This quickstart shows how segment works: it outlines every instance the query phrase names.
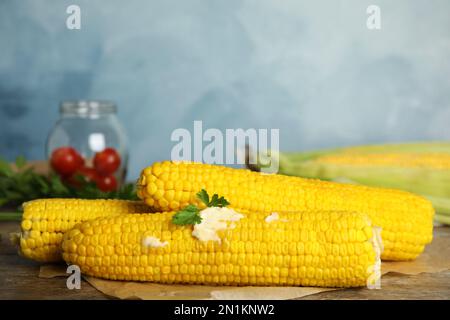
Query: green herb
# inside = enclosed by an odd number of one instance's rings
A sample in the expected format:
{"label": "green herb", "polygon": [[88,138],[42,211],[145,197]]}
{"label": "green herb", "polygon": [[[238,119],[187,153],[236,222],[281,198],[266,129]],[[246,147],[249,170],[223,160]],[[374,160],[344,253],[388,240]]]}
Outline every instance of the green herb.
{"label": "green herb", "polygon": [[174,224],[181,225],[196,224],[201,223],[201,218],[199,214],[199,209],[194,205],[188,205],[180,211],[177,212],[173,217],[172,221]]}
{"label": "green herb", "polygon": [[201,191],[196,194],[198,199],[202,201],[207,207],[210,202],[209,201],[209,196],[206,190],[204,189],[201,190]]}
{"label": "green herb", "polygon": [[[191,224],[192,225],[201,223],[202,219],[199,214],[201,210],[197,206],[190,204],[175,214],[172,219],[172,223],[179,225],[187,225]],[[230,204],[223,196],[219,198],[220,197],[216,194],[213,195],[210,202],[210,197],[205,189],[202,190],[196,194],[197,198],[201,201],[208,207],[225,207]]]}
{"label": "green herb", "polygon": [[229,205],[230,204],[223,196],[219,198],[217,194],[214,194],[210,201],[209,195],[205,189],[202,189],[201,191],[196,194],[198,199],[199,199],[208,207],[225,207]]}
{"label": "green herb", "polygon": [[0,206],[17,206],[26,201],[41,198],[77,198],[100,199],[107,199],[112,198],[117,199],[138,200],[135,192],[133,184],[126,184],[116,191],[108,192],[103,192],[98,189],[93,182],[88,182],[84,177],[80,176],[80,185],[76,187],[65,185],[61,180],[59,176],[53,174],[49,176],[36,173],[33,168],[26,167],[26,161],[24,157],[18,157],[15,163],[18,170],[13,170],[8,162],[0,158]]}
{"label": "green herb", "polygon": [[26,164],[26,160],[24,156],[18,156],[16,159],[15,163],[17,167],[17,168],[22,169]]}
{"label": "green herb", "polygon": [[229,205],[230,204],[223,196],[219,198],[217,194],[214,194],[210,203],[208,206],[211,207],[225,207]]}
{"label": "green herb", "polygon": [[0,221],[21,221],[22,217],[22,212],[0,212]]}

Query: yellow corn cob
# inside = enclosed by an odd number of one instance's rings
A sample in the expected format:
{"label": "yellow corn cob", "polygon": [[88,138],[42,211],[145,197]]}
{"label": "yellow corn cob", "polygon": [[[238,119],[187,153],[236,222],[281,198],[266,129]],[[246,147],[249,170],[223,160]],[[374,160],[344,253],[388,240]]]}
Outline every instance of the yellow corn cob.
{"label": "yellow corn cob", "polygon": [[[125,215],[95,219],[79,224],[65,234],[62,246],[64,259],[67,263],[78,265],[85,274],[106,279],[144,281],[163,283],[174,283],[220,285],[314,286],[337,287],[376,286],[380,278],[380,255],[381,245],[377,228],[372,228],[370,219],[363,214],[332,212],[306,212],[282,213],[279,220],[267,223],[265,214],[250,213],[218,233],[221,241],[201,241],[192,236],[192,226],[178,226],[171,222],[173,212],[151,214]],[[162,246],[152,247],[147,244],[148,237],[159,240]]]}
{"label": "yellow corn cob", "polygon": [[144,213],[151,212],[151,208],[139,201],[111,200],[92,200],[70,199],[40,199],[27,202],[23,204],[24,211],[21,226],[19,253],[25,257],[42,262],[53,262],[62,260],[60,247],[64,233],[78,223],[95,218],[107,216],[113,216],[126,213]]}
{"label": "yellow corn cob", "polygon": [[159,211],[178,210],[191,203],[203,206],[194,194],[203,188],[210,194],[216,193],[226,198],[230,203],[230,207],[242,212],[255,211],[267,212],[280,211],[296,211],[335,210],[361,212],[368,215],[375,226],[381,226],[385,250],[382,255],[383,260],[408,260],[416,258],[423,250],[425,245],[432,240],[432,222],[434,211],[430,202],[423,198],[403,191],[345,184],[280,175],[269,175],[252,171],[198,163],[174,162],[167,161],[162,163],[155,163],[143,171],[138,182],[138,196]]}

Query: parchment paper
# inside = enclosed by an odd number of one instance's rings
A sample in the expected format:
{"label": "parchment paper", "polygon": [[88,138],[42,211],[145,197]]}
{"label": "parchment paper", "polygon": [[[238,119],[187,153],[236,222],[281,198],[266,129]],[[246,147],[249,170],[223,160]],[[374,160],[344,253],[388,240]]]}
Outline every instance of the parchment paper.
{"label": "parchment paper", "polygon": [[[188,285],[160,285],[160,284],[105,280],[87,276],[84,279],[97,289],[106,295],[123,299],[161,299],[165,300],[178,299],[187,299],[227,300],[231,299],[240,300],[254,299],[255,300],[280,300],[297,298],[325,291],[336,290],[340,289],[326,288],[300,287],[226,287],[210,286]],[[437,229],[432,244],[426,247],[425,251],[419,258],[414,261],[406,262],[382,262],[382,275],[393,272],[409,275],[414,275],[425,272],[430,273],[439,272],[450,269],[450,237]],[[40,269],[39,277],[48,278],[62,276],[67,277],[65,265],[43,265]],[[381,290],[383,287],[383,281],[381,281]]]}

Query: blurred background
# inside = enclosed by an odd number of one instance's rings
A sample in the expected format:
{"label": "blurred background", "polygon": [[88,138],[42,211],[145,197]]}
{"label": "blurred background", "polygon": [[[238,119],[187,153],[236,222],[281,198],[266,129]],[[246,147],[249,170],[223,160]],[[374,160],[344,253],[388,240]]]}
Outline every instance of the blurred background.
{"label": "blurred background", "polygon": [[[171,1],[165,0],[98,1],[0,0],[0,155],[10,161],[20,154],[30,159],[44,159],[46,137],[58,118],[59,101],[69,99],[105,99],[115,101],[119,109],[119,117],[129,137],[130,157],[129,179],[136,178],[141,168],[156,160],[169,158],[171,149],[175,143],[170,141],[170,133],[177,128],[192,129],[193,120],[203,120],[204,128],[279,128],[281,150],[302,150],[359,144],[423,140],[444,140],[450,138],[450,2],[445,0],[373,1],[349,0],[333,1],[265,0],[228,1],[200,0]],[[81,6],[81,30],[67,30],[66,25],[66,9],[71,3]],[[367,8],[371,3],[381,7],[381,30],[370,30],[366,28]]]}

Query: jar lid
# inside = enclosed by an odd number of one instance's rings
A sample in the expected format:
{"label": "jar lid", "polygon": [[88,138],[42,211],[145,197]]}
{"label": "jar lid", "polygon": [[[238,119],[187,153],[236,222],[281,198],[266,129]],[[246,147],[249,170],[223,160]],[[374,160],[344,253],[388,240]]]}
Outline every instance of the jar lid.
{"label": "jar lid", "polygon": [[87,100],[79,100],[75,101],[65,101],[61,102],[60,107],[60,113],[66,115],[91,116],[102,115],[107,114],[116,113],[117,109],[115,104],[109,101]]}

